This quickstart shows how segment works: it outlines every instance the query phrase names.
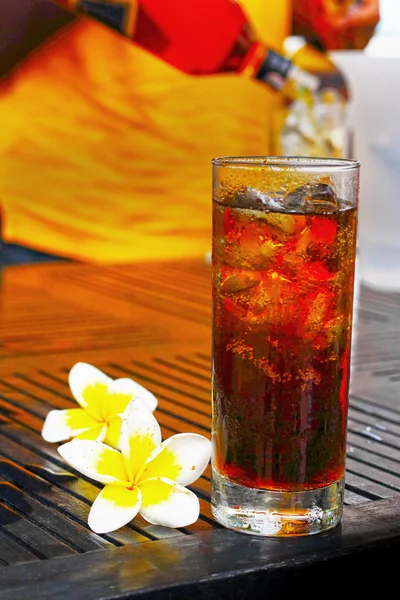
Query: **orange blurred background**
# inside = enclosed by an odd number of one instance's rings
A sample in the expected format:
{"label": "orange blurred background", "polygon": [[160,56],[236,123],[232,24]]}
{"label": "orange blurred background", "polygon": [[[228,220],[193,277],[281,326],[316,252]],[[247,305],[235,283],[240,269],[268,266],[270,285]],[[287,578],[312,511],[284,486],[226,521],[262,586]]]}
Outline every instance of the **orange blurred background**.
{"label": "orange blurred background", "polygon": [[[5,239],[43,251],[92,262],[116,262],[204,255],[209,249],[211,236],[211,158],[228,154],[264,154],[269,152],[271,113],[282,99],[263,85],[232,75],[195,78],[185,75],[136,47],[106,28],[86,18],[78,18],[16,68],[3,84],[0,93],[1,138],[0,143],[0,195],[5,215],[3,235]],[[290,29],[289,1],[245,0],[243,4],[261,39],[278,48]]]}

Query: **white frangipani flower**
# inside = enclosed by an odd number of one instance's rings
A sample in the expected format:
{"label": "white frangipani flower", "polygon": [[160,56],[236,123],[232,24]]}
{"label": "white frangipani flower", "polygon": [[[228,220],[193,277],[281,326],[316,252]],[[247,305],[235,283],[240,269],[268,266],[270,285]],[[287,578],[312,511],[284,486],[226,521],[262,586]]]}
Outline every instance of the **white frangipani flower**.
{"label": "white frangipani flower", "polygon": [[159,425],[151,411],[139,399],[131,402],[123,415],[119,451],[97,441],[79,440],[75,439],[59,447],[59,453],[70,465],[83,474],[105,485],[91,507],[88,522],[92,530],[97,533],[106,533],[116,530],[131,521],[139,512],[149,523],[176,528],[186,526],[196,521],[199,515],[199,501],[196,495],[184,486],[191,484],[202,475],[210,459],[211,449],[211,442],[201,435],[186,433],[174,435],[161,443],[161,433]]}
{"label": "white frangipani flower", "polygon": [[69,384],[71,392],[80,407],[62,410],[53,410],[48,413],[42,429],[42,436],[46,442],[59,442],[68,440],[72,438],[90,440],[103,441],[114,448],[118,447],[120,434],[121,420],[121,415],[132,400],[138,397],[145,403],[150,411],[154,411],[158,402],[154,395],[142,386],[131,379],[123,378],[114,380],[98,369],[87,363],[77,362],[69,372]]}

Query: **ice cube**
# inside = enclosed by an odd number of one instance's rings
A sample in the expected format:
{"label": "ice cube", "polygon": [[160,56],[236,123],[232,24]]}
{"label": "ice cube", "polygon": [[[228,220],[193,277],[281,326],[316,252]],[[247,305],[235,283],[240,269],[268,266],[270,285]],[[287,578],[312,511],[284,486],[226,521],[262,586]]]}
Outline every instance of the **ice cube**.
{"label": "ice cube", "polygon": [[335,193],[328,184],[319,183],[315,184],[302,186],[287,195],[286,194],[284,206],[287,211],[294,212],[317,213],[336,212],[340,205]]}
{"label": "ice cube", "polygon": [[314,260],[304,264],[302,270],[302,275],[304,282],[311,283],[315,283],[328,282],[334,280],[335,276],[335,273],[330,271],[327,265],[320,261]]}
{"label": "ice cube", "polygon": [[264,214],[263,219],[269,223],[274,229],[282,235],[284,239],[294,233],[296,229],[296,223],[295,219],[292,215],[281,213],[270,212]]}
{"label": "ice cube", "polygon": [[262,244],[260,247],[260,253],[265,257],[268,259],[273,259],[276,255],[277,251],[284,245],[282,243],[276,242],[270,239],[266,239]]}
{"label": "ice cube", "polygon": [[311,305],[310,311],[308,316],[306,322],[307,327],[315,334],[324,324],[324,320],[328,314],[334,300],[333,294],[328,291],[318,293]]}
{"label": "ice cube", "polygon": [[253,290],[248,303],[248,308],[245,318],[247,322],[254,326],[264,324],[268,324],[274,327],[287,327],[291,324],[290,332],[294,333],[304,326],[304,310],[308,308],[307,303],[299,295],[298,290],[298,286],[276,272],[272,272],[264,277],[262,282]]}
{"label": "ice cube", "polygon": [[[259,210],[243,209],[230,209],[231,220],[230,228],[225,238],[221,256],[223,263],[233,268],[263,270],[269,268],[271,262],[282,245],[279,239],[279,230],[272,228],[265,218],[268,213]],[[290,214],[286,216],[293,218]]]}
{"label": "ice cube", "polygon": [[221,283],[220,289],[222,294],[232,294],[247,290],[256,286],[260,283],[261,279],[261,275],[259,272],[247,271],[239,271],[235,272],[228,272],[226,277]]}
{"label": "ice cube", "polygon": [[298,251],[285,253],[282,257],[282,262],[286,278],[296,281],[299,277],[302,278],[302,269],[304,265],[304,258]]}
{"label": "ice cube", "polygon": [[259,245],[251,244],[252,240],[246,240],[243,244],[238,243],[225,245],[223,252],[223,262],[233,268],[244,269],[254,269],[258,271],[266,270],[272,258],[272,253],[264,254],[261,250]]}
{"label": "ice cube", "polygon": [[268,209],[269,210],[278,210],[282,207],[282,203],[284,199],[283,193],[276,192],[264,193],[256,189],[249,187],[251,188],[244,188],[237,191],[233,197],[230,203],[232,207],[238,208],[262,210]]}

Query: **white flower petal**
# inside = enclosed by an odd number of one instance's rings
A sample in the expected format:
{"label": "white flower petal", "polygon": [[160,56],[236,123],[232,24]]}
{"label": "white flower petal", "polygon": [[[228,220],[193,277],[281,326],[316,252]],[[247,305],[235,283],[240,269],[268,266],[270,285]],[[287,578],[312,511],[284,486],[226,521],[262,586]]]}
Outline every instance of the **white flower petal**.
{"label": "white flower petal", "polygon": [[189,490],[173,481],[163,478],[155,478],[144,481],[140,483],[140,490],[142,494],[142,505],[140,513],[148,522],[152,524],[165,526],[174,528],[187,526],[193,523],[198,519],[200,510],[199,501],[196,495]]}
{"label": "white flower petal", "polygon": [[110,382],[104,402],[103,413],[104,417],[107,421],[123,414],[129,404],[135,397],[135,395],[130,387],[128,379],[121,379]]}
{"label": "white flower petal", "polygon": [[119,447],[125,459],[127,468],[131,481],[134,481],[135,477],[147,458],[161,441],[161,431],[158,423],[153,414],[147,407],[140,398],[136,398],[135,400],[131,401],[123,415],[121,427],[121,434],[119,442]]}
{"label": "white flower petal", "polygon": [[142,495],[138,487],[131,489],[110,484],[104,487],[94,502],[89,513],[88,524],[93,531],[99,534],[107,533],[120,528],[130,522],[137,514],[141,506]]}
{"label": "white flower petal", "polygon": [[99,441],[104,441],[105,444],[114,448],[119,449],[119,443],[121,431],[121,427],[122,421],[121,417],[117,415],[111,418],[108,423],[106,430],[106,434],[104,439]]}
{"label": "white flower petal", "polygon": [[82,433],[98,427],[99,423],[82,408],[73,408],[75,409],[57,410],[53,410],[48,413],[44,422],[42,430],[42,436],[45,441],[50,442],[58,442],[67,440]]}
{"label": "white flower petal", "polygon": [[104,442],[106,437],[107,431],[108,429],[106,425],[101,425],[100,425],[92,429],[84,431],[84,432],[74,437],[74,439],[83,440],[89,440],[99,442]]}
{"label": "white flower petal", "polygon": [[142,469],[138,474],[138,480],[152,478],[162,476],[174,481],[185,486],[190,484],[196,480],[201,476],[208,464],[211,456],[211,442],[203,436],[196,434],[184,433],[174,435],[166,440],[156,448],[148,458]]}
{"label": "white flower petal", "polygon": [[[133,380],[128,378],[121,378],[113,381],[110,385],[108,393],[111,397],[115,395],[121,397],[120,401],[114,399],[111,405],[115,405],[115,408],[119,408],[119,410],[114,410],[114,413],[122,413],[126,408],[130,400],[136,397],[140,397],[146,405],[153,413],[157,406],[158,402],[157,398],[148,390]],[[117,406],[121,403],[121,407]],[[126,403],[124,404],[124,397]]]}
{"label": "white flower petal", "polygon": [[112,483],[119,483],[124,482],[128,486],[130,485],[123,458],[120,452],[99,442],[84,440],[74,440],[59,447],[58,451],[61,455],[70,465],[83,474],[95,480],[105,484]]}
{"label": "white flower petal", "polygon": [[69,373],[69,384],[72,394],[80,406],[88,411],[91,415],[100,420],[103,418],[103,408],[107,391],[113,380],[100,370],[90,364],[79,362],[72,367]]}

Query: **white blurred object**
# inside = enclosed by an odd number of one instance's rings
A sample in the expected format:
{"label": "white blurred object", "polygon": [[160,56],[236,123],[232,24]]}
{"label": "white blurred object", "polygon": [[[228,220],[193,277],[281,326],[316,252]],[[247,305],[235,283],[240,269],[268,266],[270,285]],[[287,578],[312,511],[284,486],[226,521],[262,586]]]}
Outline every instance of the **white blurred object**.
{"label": "white blurred object", "polygon": [[365,50],[368,55],[378,57],[400,57],[400,4],[399,0],[380,0],[380,21],[373,36]]}
{"label": "white blurred object", "polygon": [[331,53],[332,59],[348,78],[352,100],[350,104],[350,118],[354,131],[353,158],[361,160],[361,179],[358,232],[358,245],[360,276],[362,283],[377,289],[388,290],[400,290],[400,93],[400,57],[371,56],[368,51],[336,51]]}
{"label": "white blurred object", "polygon": [[400,58],[400,37],[398,38],[393,37],[389,36],[384,36],[380,37],[372,38],[365,50],[365,53],[369,56],[377,57],[382,58]]}
{"label": "white blurred object", "polygon": [[400,4],[399,0],[380,0],[380,11],[381,17],[375,33],[365,49],[365,53],[369,56],[383,58],[400,58]]}
{"label": "white blurred object", "polygon": [[313,92],[306,90],[299,90],[297,97],[290,107],[280,135],[281,154],[288,156],[293,155],[321,157],[340,157],[345,156],[347,123],[346,116],[346,106],[336,89],[324,89],[323,91]]}

